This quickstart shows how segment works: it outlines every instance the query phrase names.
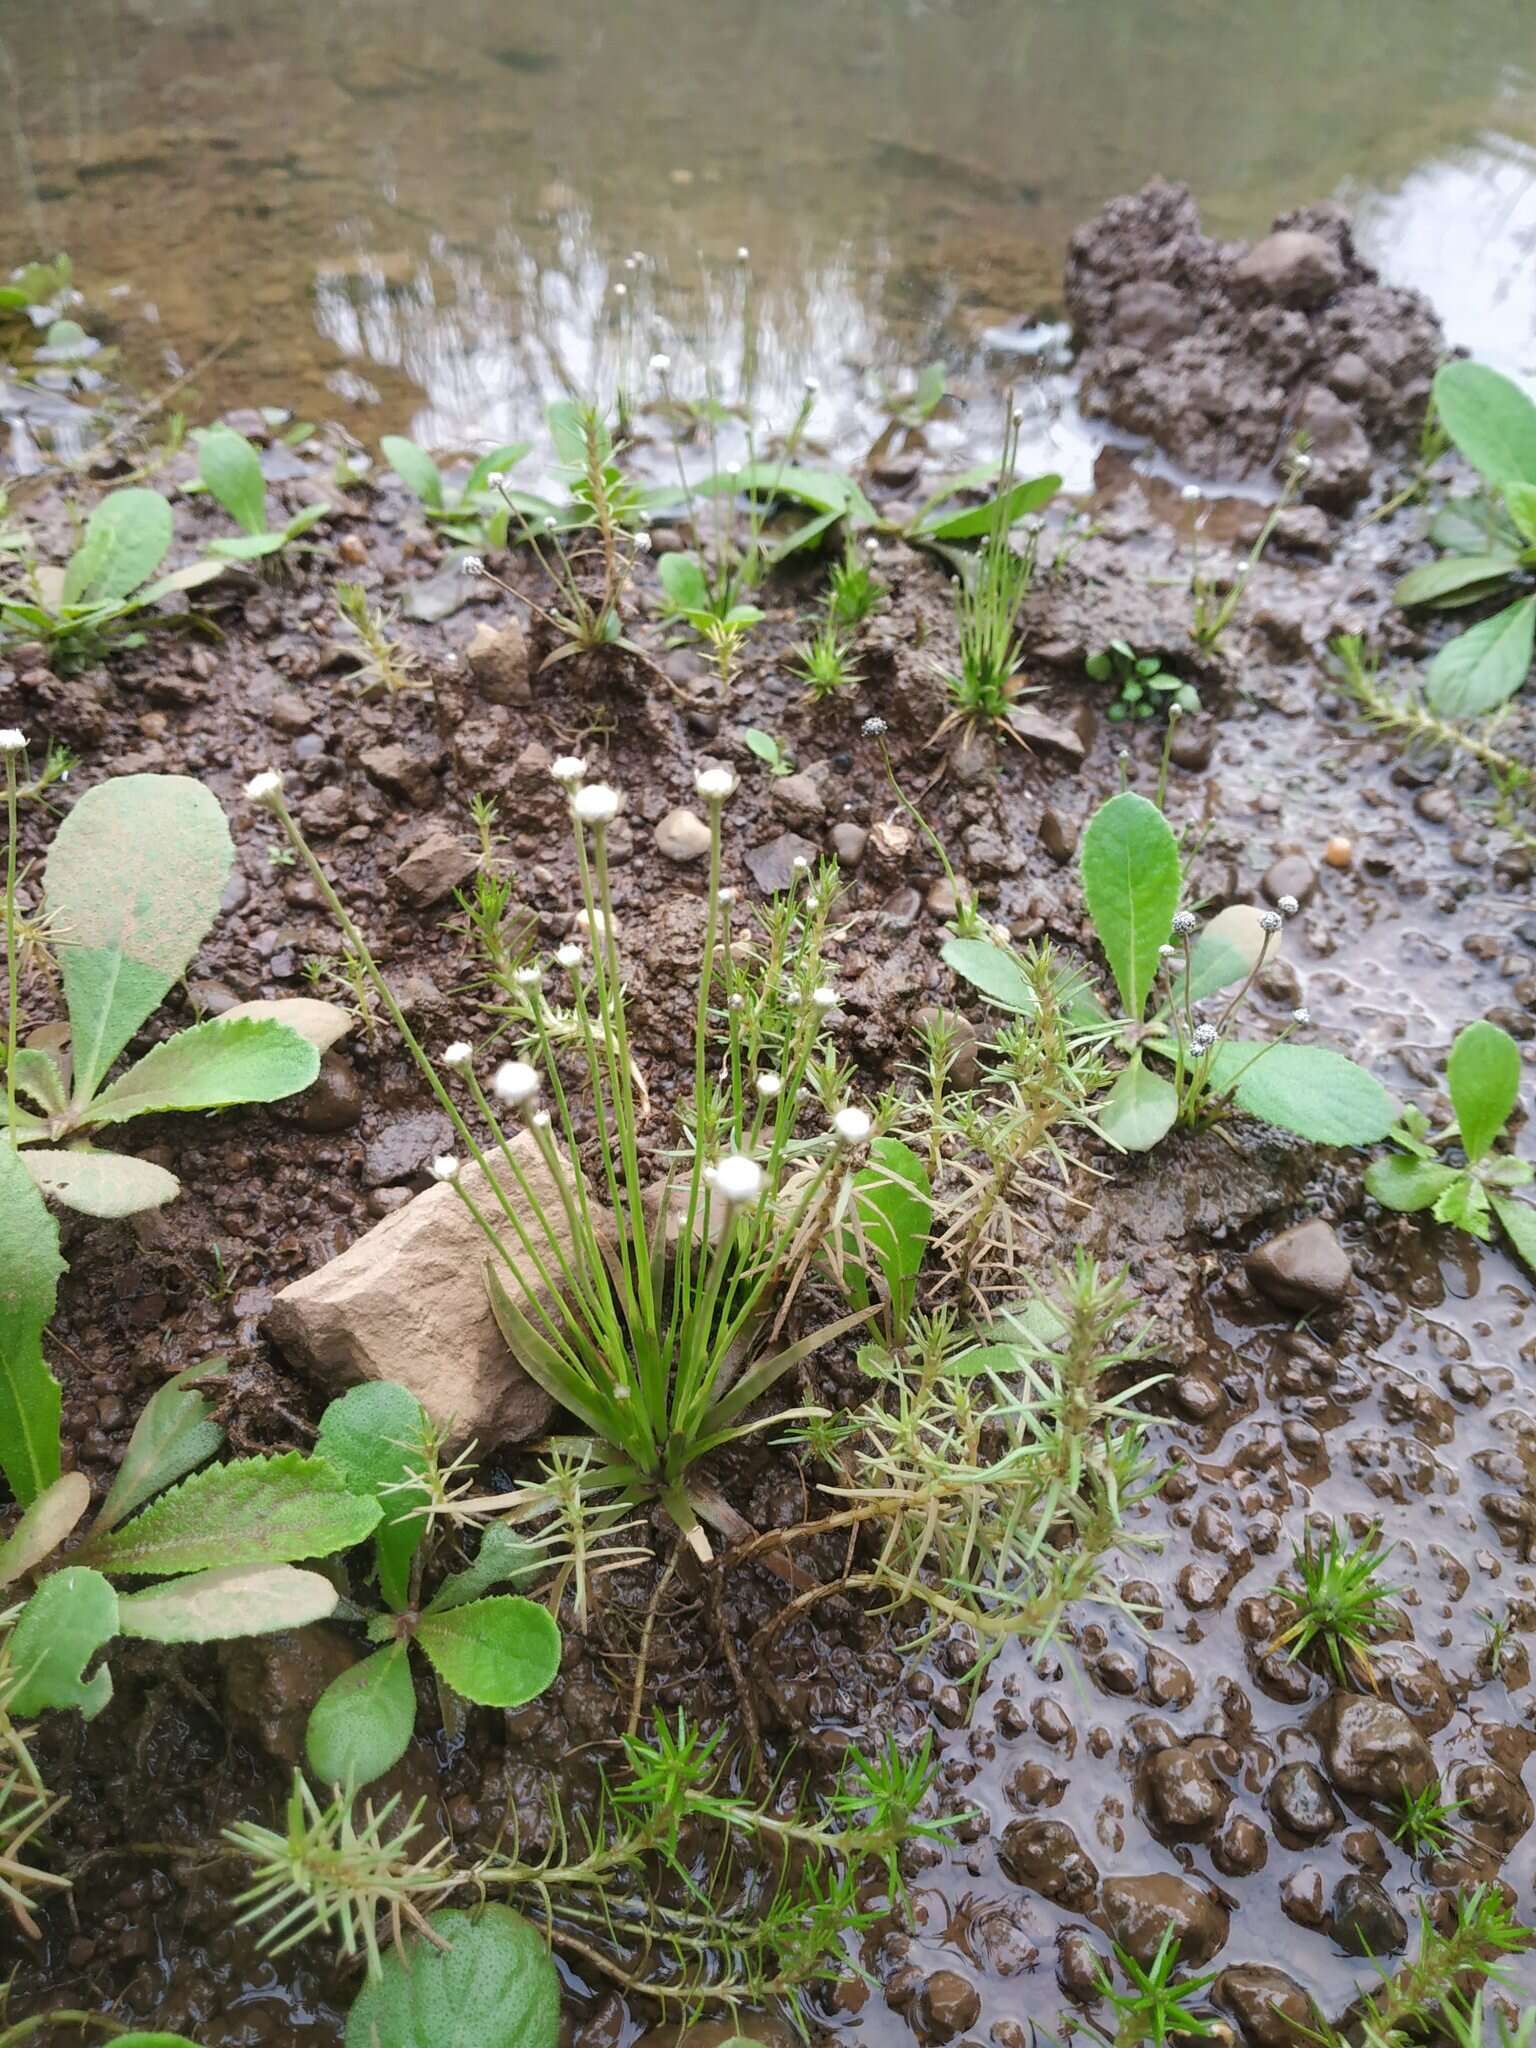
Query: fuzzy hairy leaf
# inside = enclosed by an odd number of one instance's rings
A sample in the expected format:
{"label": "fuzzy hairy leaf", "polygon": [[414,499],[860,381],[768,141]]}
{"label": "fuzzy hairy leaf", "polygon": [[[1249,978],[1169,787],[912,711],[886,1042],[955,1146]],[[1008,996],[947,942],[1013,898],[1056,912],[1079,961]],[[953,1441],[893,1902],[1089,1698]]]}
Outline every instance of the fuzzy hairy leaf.
{"label": "fuzzy hairy leaf", "polygon": [[222,1013],[220,1021],[242,1018],[257,1019],[279,1023],[297,1032],[322,1055],[350,1030],[354,1021],[351,1013],[339,1004],[312,997],[256,999],[237,1004]]}
{"label": "fuzzy hairy leaf", "polygon": [[70,940],[59,952],[71,1027],[75,1102],[87,1103],[121,1049],[179,979],[215,919],[234,856],[227,821],[213,794],[191,777],[136,775],[112,779],[88,791],[58,828],[45,868],[46,905]]}
{"label": "fuzzy hairy leaf", "polygon": [[319,1573],[281,1565],[219,1568],[191,1574],[141,1592],[118,1596],[119,1633],[131,1637],[165,1643],[212,1642],[300,1627],[333,1614],[339,1599],[337,1589]]}
{"label": "fuzzy hairy leaf", "polygon": [[146,583],[159,566],[171,544],[173,523],[170,505],[159,493],[145,487],[116,490],[100,500],[89,517],[81,543],[64,571],[61,595],[64,605],[118,604]]}
{"label": "fuzzy hairy leaf", "polygon": [[308,1087],[318,1075],[320,1056],[310,1042],[288,1026],[268,1019],[220,1017],[189,1028],[155,1047],[93,1100],[90,1114],[95,1123],[120,1123],[145,1114],[200,1110],[283,1099]]}
{"label": "fuzzy hairy leaf", "polygon": [[81,1554],[103,1570],[121,1576],[164,1575],[223,1567],[283,1563],[330,1555],[365,1540],[381,1516],[377,1504],[352,1494],[328,1462],[291,1451],[274,1457],[250,1457],[196,1472],[143,1509],[135,1518],[112,1532],[93,1533]]}
{"label": "fuzzy hairy leaf", "polygon": [[92,1658],[117,1632],[117,1596],[107,1580],[95,1571],[73,1564],[48,1575],[24,1606],[9,1639],[12,1668],[21,1681],[8,1706],[18,1719],[46,1709],[78,1708],[86,1719],[92,1719],[110,1700],[113,1688],[110,1672],[103,1668],[87,1681],[83,1675]]}
{"label": "fuzzy hairy leaf", "polygon": [[1458,1169],[1437,1160],[1425,1160],[1393,1152],[1371,1163],[1364,1177],[1365,1190],[1384,1206],[1401,1213],[1410,1213],[1431,1207],[1458,1176]]}
{"label": "fuzzy hairy leaf", "polygon": [[181,1185],[176,1176],[163,1167],[122,1154],[100,1151],[84,1145],[62,1150],[29,1146],[22,1155],[27,1169],[44,1195],[75,1211],[102,1218],[119,1218],[164,1205],[179,1194]]}
{"label": "fuzzy hairy leaf", "polygon": [[0,1589],[12,1584],[54,1552],[83,1517],[90,1505],[90,1483],[82,1473],[75,1472],[62,1475],[28,1507],[0,1549]]}
{"label": "fuzzy hairy leaf", "polygon": [[457,1692],[478,1704],[508,1708],[520,1706],[544,1691],[557,1673],[560,1659],[560,1632],[548,1610],[520,1595],[494,1595],[445,1610],[428,1611],[421,1619],[416,1639],[442,1678]]}
{"label": "fuzzy hairy leaf", "polygon": [[1465,717],[1487,712],[1503,702],[1519,688],[1529,670],[1536,641],[1536,596],[1519,600],[1450,641],[1436,654],[1427,672],[1426,697],[1430,706],[1444,717]]}
{"label": "fuzzy hairy leaf", "polygon": [[1177,842],[1164,816],[1152,802],[1126,790],[1099,806],[1084,831],[1079,865],[1087,905],[1129,1019],[1140,1022],[1158,968],[1160,947],[1168,940],[1180,893],[1181,871]]}
{"label": "fuzzy hairy leaf", "polygon": [[352,1492],[377,1501],[383,1516],[373,1535],[381,1592],[389,1607],[402,1611],[408,1598],[411,1564],[427,1527],[424,1519],[412,1511],[426,1499],[422,1492],[385,1491],[426,1469],[421,1448],[426,1418],[419,1400],[404,1387],[383,1381],[360,1384],[329,1404],[322,1418],[314,1452],[334,1466]]}
{"label": "fuzzy hairy leaf", "polygon": [[1517,1100],[1521,1076],[1521,1059],[1518,1046],[1510,1034],[1484,1018],[1466,1025],[1456,1036],[1447,1062],[1447,1083],[1463,1147],[1470,1164],[1483,1158],[1509,1118]]}
{"label": "fuzzy hairy leaf", "polygon": [[1511,482],[1536,483],[1536,406],[1518,385],[1485,365],[1463,360],[1444,365],[1435,375],[1433,391],[1435,405],[1446,433],[1471,466],[1496,486]]}
{"label": "fuzzy hairy leaf", "polygon": [[189,1366],[157,1389],[140,1414],[112,1486],[95,1523],[97,1532],[109,1531],[148,1500],[213,1457],[222,1444],[224,1431],[213,1419],[213,1403],[192,1384],[226,1376],[227,1364],[218,1358]]}
{"label": "fuzzy hairy leaf", "polygon": [[1000,1007],[1020,1014],[1033,1015],[1038,1005],[1022,969],[1007,949],[990,941],[952,938],[941,948],[941,959],[956,973],[976,987],[991,1001]]}
{"label": "fuzzy hairy leaf", "polygon": [[328,1685],[312,1709],[306,1728],[306,1753],[311,1769],[325,1782],[361,1787],[389,1770],[407,1750],[414,1729],[416,1705],[406,1646],[395,1641],[350,1667]]}
{"label": "fuzzy hairy leaf", "polygon": [[17,1500],[28,1507],[59,1478],[60,1390],[42,1355],[41,1336],[55,1308],[58,1277],[65,1271],[56,1224],[15,1146],[0,1136],[0,1466]]}
{"label": "fuzzy hairy leaf", "polygon": [[1498,1220],[1519,1258],[1532,1273],[1536,1273],[1536,1205],[1490,1190],[1489,1199]]}
{"label": "fuzzy hairy leaf", "polygon": [[58,1061],[50,1051],[41,1047],[31,1047],[18,1050],[14,1065],[14,1077],[17,1090],[27,1095],[49,1115],[62,1115],[67,1106],[67,1093]]}
{"label": "fuzzy hairy leaf", "polygon": [[1172,1127],[1177,1107],[1177,1092],[1168,1080],[1145,1066],[1138,1050],[1117,1077],[1098,1108],[1097,1121],[1102,1134],[1115,1146],[1129,1153],[1153,1149]]}
{"label": "fuzzy hairy leaf", "polygon": [[1258,1059],[1259,1045],[1231,1040],[1216,1047],[1210,1071],[1217,1091],[1233,1088],[1236,1105],[1250,1115],[1318,1143],[1345,1146],[1370,1145],[1387,1136],[1398,1114],[1398,1103],[1375,1077],[1342,1055],[1323,1047],[1287,1042],[1273,1045]]}
{"label": "fuzzy hairy leaf", "polygon": [[444,505],[442,479],[436,465],[426,451],[407,438],[398,436],[386,436],[381,439],[380,450],[389,465],[415,495],[430,509],[441,511]]}
{"label": "fuzzy hairy leaf", "polygon": [[508,1908],[491,1902],[474,1915],[453,1908],[428,1915],[430,1933],[449,1946],[441,1948],[409,1935],[405,1953],[394,1947],[385,1953],[379,1978],[365,1984],[353,2004],[347,2024],[346,2048],[459,2048],[557,2048],[560,2030],[560,1983],[543,1938],[530,1923]]}
{"label": "fuzzy hairy leaf", "polygon": [[492,1590],[498,1584],[523,1582],[537,1577],[546,1567],[546,1554],[503,1524],[492,1522],[485,1527],[476,1556],[469,1566],[445,1579],[429,1602],[429,1611],[442,1612],[467,1604]]}
{"label": "fuzzy hairy leaf", "polygon": [[248,535],[261,535],[266,527],[266,488],[257,451],[243,435],[228,427],[221,425],[197,432],[199,476],[211,495]]}

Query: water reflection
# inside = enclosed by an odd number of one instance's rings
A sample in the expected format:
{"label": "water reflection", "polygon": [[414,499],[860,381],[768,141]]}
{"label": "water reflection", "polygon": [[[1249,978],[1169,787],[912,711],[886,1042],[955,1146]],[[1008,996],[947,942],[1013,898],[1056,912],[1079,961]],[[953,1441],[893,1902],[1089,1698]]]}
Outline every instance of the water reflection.
{"label": "water reflection", "polygon": [[430,11],[403,0],[267,0],[9,0],[0,23],[0,145],[14,170],[15,203],[0,213],[0,261],[66,246],[95,294],[117,283],[121,337],[142,377],[159,381],[235,337],[200,387],[206,403],[271,402],[342,420],[367,437],[401,426],[439,443],[523,437],[551,392],[611,388],[658,348],[748,391],[772,419],[791,413],[807,370],[824,380],[823,435],[851,447],[879,424],[881,380],[943,353],[980,418],[1010,377],[1034,378],[1043,444],[1071,471],[1088,449],[1032,354],[1005,345],[1055,315],[1064,237],[1102,199],[1159,171],[1190,179],[1219,232],[1253,232],[1279,207],[1345,190],[1387,275],[1431,290],[1457,337],[1512,368],[1536,371],[1535,84],[1508,60],[1526,47],[1520,0],[1469,0],[1453,13],[1432,0],[1300,0],[1284,10],[1234,9],[1221,0],[780,0],[651,0],[641,9],[599,0],[439,0]]}

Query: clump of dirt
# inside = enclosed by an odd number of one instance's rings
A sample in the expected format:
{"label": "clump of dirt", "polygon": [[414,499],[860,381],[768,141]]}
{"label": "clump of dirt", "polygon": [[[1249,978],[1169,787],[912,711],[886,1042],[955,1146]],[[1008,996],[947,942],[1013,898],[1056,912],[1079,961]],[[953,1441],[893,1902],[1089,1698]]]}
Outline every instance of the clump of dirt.
{"label": "clump of dirt", "polygon": [[1279,216],[1269,235],[1254,243],[1220,241],[1203,233],[1196,201],[1185,186],[1154,179],[1139,194],[1114,199],[1070,241],[1065,286],[1067,309],[1082,343],[1080,401],[1084,410],[1151,440],[1194,472],[1207,476],[1243,475],[1270,467],[1293,435],[1306,432],[1313,461],[1305,493],[1317,503],[1347,508],[1370,488],[1374,455],[1404,449],[1419,433],[1434,371],[1447,352],[1443,332],[1429,301],[1414,291],[1385,285],[1357,253],[1346,213],[1332,205],[1314,205]]}

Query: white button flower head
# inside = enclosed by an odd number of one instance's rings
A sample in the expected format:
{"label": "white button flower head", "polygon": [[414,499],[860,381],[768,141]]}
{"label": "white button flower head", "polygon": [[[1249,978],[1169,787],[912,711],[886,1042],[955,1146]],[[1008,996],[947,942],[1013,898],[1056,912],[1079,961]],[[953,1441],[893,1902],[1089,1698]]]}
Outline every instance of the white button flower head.
{"label": "white button flower head", "polygon": [[1269,911],[1262,914],[1259,921],[1262,931],[1266,934],[1271,936],[1279,932],[1282,927],[1283,919],[1278,911]]}
{"label": "white button flower head", "polygon": [[547,1111],[541,1109],[534,1112],[528,1119],[529,1127],[538,1131],[543,1131],[549,1129],[551,1125],[551,1118]]}
{"label": "white button flower head", "polygon": [[744,1154],[731,1154],[720,1160],[714,1169],[712,1185],[724,1201],[733,1206],[749,1206],[757,1201],[763,1192],[764,1178],[762,1169],[756,1161]]}
{"label": "white button flower head", "polygon": [[883,737],[889,730],[887,721],[878,716],[872,716],[864,720],[861,730],[864,736],[874,738]]}
{"label": "white button flower head", "polygon": [[849,1148],[863,1144],[868,1139],[871,1128],[871,1119],[868,1113],[857,1106],[849,1105],[837,1111],[832,1120],[832,1131],[839,1145]]}
{"label": "white button flower head", "polygon": [[577,821],[597,829],[604,828],[617,817],[621,803],[620,793],[608,783],[594,783],[585,785],[575,791],[572,800],[572,809]]}
{"label": "white button flower head", "polygon": [[443,1064],[451,1070],[469,1066],[473,1058],[473,1046],[467,1041],[452,1041],[444,1050],[442,1057]]}
{"label": "white button flower head", "polygon": [[710,804],[722,803],[734,793],[738,785],[738,779],[734,771],[727,767],[711,767],[701,770],[695,777],[695,792],[700,799]]}
{"label": "white button flower head", "polygon": [[1180,950],[1171,944],[1165,943],[1159,947],[1159,956],[1165,962],[1172,962],[1181,958]]}
{"label": "white button flower head", "polygon": [[572,755],[562,755],[551,763],[550,774],[557,783],[570,787],[582,781],[586,773],[587,764],[583,758]]}
{"label": "white button flower head", "polygon": [[1217,1031],[1213,1024],[1203,1022],[1195,1027],[1192,1036],[1192,1045],[1195,1052],[1200,1055],[1210,1049],[1216,1041]]}
{"label": "white button flower head", "polygon": [[10,754],[22,752],[27,746],[26,736],[20,729],[0,729],[0,753]]}
{"label": "white button flower head", "polygon": [[537,1069],[525,1061],[511,1060],[502,1063],[497,1069],[493,1079],[493,1089],[499,1100],[510,1107],[520,1108],[532,1103],[538,1094],[540,1085]]}
{"label": "white button flower head", "polygon": [[736,902],[737,892],[734,886],[726,885],[720,888],[717,894],[717,900],[721,905],[730,906]]}
{"label": "white button flower head", "polygon": [[614,285],[613,290],[616,297],[622,298],[627,296],[627,285],[622,282],[619,282]]}
{"label": "white button flower head", "polygon": [[807,375],[803,381],[804,391],[807,397],[813,398],[821,392],[821,383],[819,378],[813,375]]}
{"label": "white button flower head", "polygon": [[523,966],[514,971],[513,978],[515,985],[525,989],[535,989],[541,986],[543,981],[543,972],[538,966]]}
{"label": "white button flower head", "polygon": [[1198,484],[1190,483],[1182,487],[1180,494],[1182,499],[1186,502],[1197,502],[1203,499],[1203,490]]}
{"label": "white button flower head", "polygon": [[649,360],[649,370],[652,375],[663,378],[669,373],[672,366],[672,360],[669,354],[657,351]]}
{"label": "white button flower head", "polygon": [[636,534],[634,541],[634,547],[637,554],[650,553],[653,544],[651,534],[645,530]]}
{"label": "white button flower head", "polygon": [[1172,921],[1172,929],[1175,936],[1183,938],[1193,935],[1198,928],[1198,919],[1194,913],[1189,911],[1177,912]]}
{"label": "white button flower head", "polygon": [[783,1085],[782,1078],[777,1074],[770,1072],[759,1072],[755,1078],[755,1087],[759,1096],[766,1100],[773,1100],[780,1095]]}
{"label": "white button flower head", "polygon": [[1301,1005],[1292,1011],[1292,1022],[1298,1026],[1306,1026],[1310,1021],[1310,1014],[1308,1008]]}
{"label": "white button flower head", "polygon": [[746,245],[738,245],[736,252],[736,258],[738,262],[745,262],[749,260],[750,256],[750,248]]}
{"label": "white button flower head", "polygon": [[554,957],[557,965],[565,970],[573,971],[579,967],[582,959],[581,947],[569,941],[562,944],[556,951]]}
{"label": "white button flower head", "polygon": [[488,473],[485,480],[488,486],[499,489],[506,481],[506,472],[501,470],[495,470]]}
{"label": "white button flower head", "polygon": [[281,774],[274,770],[264,770],[252,777],[246,785],[245,794],[247,801],[255,805],[271,809],[275,809],[282,796],[283,780]]}
{"label": "white button flower head", "polygon": [[1277,907],[1282,916],[1289,918],[1298,914],[1300,905],[1297,898],[1292,895],[1282,895],[1277,902]]}
{"label": "white button flower head", "polygon": [[838,1001],[836,990],[824,984],[816,987],[811,992],[810,1001],[817,1010],[825,1013],[835,1007]]}
{"label": "white button flower head", "polygon": [[431,1162],[431,1173],[433,1178],[440,1182],[450,1182],[457,1178],[459,1167],[459,1160],[453,1154],[445,1154],[434,1157]]}
{"label": "white button flower head", "polygon": [[476,555],[470,554],[463,557],[460,564],[460,570],[463,575],[471,579],[481,577],[487,573],[485,564],[482,558]]}

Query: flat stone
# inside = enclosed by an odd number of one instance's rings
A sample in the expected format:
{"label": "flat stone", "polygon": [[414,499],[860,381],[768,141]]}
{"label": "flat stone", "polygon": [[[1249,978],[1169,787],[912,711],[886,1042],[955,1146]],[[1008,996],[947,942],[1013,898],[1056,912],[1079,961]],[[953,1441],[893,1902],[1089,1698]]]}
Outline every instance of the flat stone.
{"label": "flat stone", "polygon": [[1408,1931],[1406,1920],[1374,1878],[1352,1873],[1341,1878],[1333,1893],[1331,1923],[1332,1938],[1347,1952],[1359,1956],[1382,1957],[1400,1953],[1407,1947]]}
{"label": "flat stone", "polygon": [[1017,704],[1008,713],[1008,722],[1016,736],[1032,748],[1053,752],[1063,758],[1074,768],[1080,766],[1086,755],[1086,744],[1075,727],[1049,718],[1027,706]]}
{"label": "flat stone", "polygon": [[1300,907],[1305,907],[1317,890],[1318,876],[1310,861],[1300,854],[1284,855],[1274,862],[1266,873],[1261,886],[1269,902],[1277,904],[1283,896],[1294,897]]}
{"label": "flat stone", "polygon": [[363,1091],[350,1061],[340,1053],[329,1051],[322,1055],[319,1073],[314,1083],[296,1099],[294,1120],[301,1129],[316,1133],[337,1133],[354,1127],[360,1119],[364,1102]]}
{"label": "flat stone", "polygon": [[454,1133],[447,1115],[435,1110],[412,1114],[385,1128],[366,1148],[363,1165],[363,1183],[369,1188],[403,1183],[425,1168],[431,1158],[452,1149]]}
{"label": "flat stone", "polygon": [[1261,1292],[1278,1305],[1306,1313],[1336,1306],[1344,1300],[1352,1284],[1352,1271],[1349,1260],[1331,1225],[1321,1218],[1313,1218],[1281,1233],[1251,1253],[1245,1263],[1249,1278]]}
{"label": "flat stone", "polygon": [[668,812],[656,826],[654,837],[658,851],[667,859],[679,864],[693,862],[707,855],[712,840],[708,823],[686,808],[679,808]]}
{"label": "flat stone", "polygon": [[397,741],[363,750],[359,758],[360,764],[371,780],[419,808],[428,808],[435,800],[439,790],[432,760],[414,754]]}
{"label": "flat stone", "polygon": [[795,865],[797,858],[812,866],[819,857],[819,849],[814,843],[793,832],[785,832],[774,839],[750,850],[744,856],[746,865],[758,887],[766,893],[776,894],[789,887],[797,871]]}
{"label": "flat stone", "polygon": [[1343,1692],[1332,1695],[1323,1711],[1320,1728],[1327,1771],[1332,1782],[1348,1796],[1399,1806],[1405,1791],[1418,1795],[1435,1780],[1435,1762],[1425,1739],[1402,1709],[1390,1701],[1366,1695]]}
{"label": "flat stone", "polygon": [[1040,841],[1048,855],[1059,865],[1066,866],[1071,862],[1076,850],[1078,838],[1078,821],[1052,808],[1047,808],[1042,812],[1038,829]]}
{"label": "flat stone", "polygon": [[866,828],[851,821],[842,821],[832,827],[829,837],[830,850],[842,867],[851,870],[857,867],[866,847],[869,835]]}
{"label": "flat stone", "polygon": [[315,722],[315,712],[305,700],[294,692],[284,691],[274,696],[268,708],[268,720],[274,727],[285,734],[296,735],[306,732]]}
{"label": "flat stone", "polygon": [[1294,1761],[1283,1766],[1276,1773],[1268,1789],[1267,1802],[1274,1822],[1302,1840],[1315,1841],[1323,1839],[1341,1823],[1342,1815],[1323,1775],[1313,1763]]}
{"label": "flat stone", "polygon": [[1311,1998],[1296,1981],[1278,1968],[1258,1963],[1239,1963],[1222,1970],[1212,1984],[1209,1996],[1216,2009],[1236,2023],[1242,2041],[1250,2048],[1303,2048],[1303,2043],[1316,2038],[1317,2014]]}
{"label": "flat stone", "polygon": [[[486,1455],[499,1443],[521,1441],[546,1428],[555,1404],[515,1364],[494,1320],[483,1280],[488,1245],[455,1188],[439,1183],[360,1236],[340,1257],[282,1290],[272,1305],[267,1327],[274,1341],[330,1393],[371,1380],[393,1380],[407,1387],[459,1446],[472,1439]],[[510,1144],[562,1254],[570,1255],[560,1201],[531,1137],[520,1132]],[[496,1195],[477,1166],[464,1165],[465,1189],[490,1218],[500,1213]],[[531,1266],[509,1230],[505,1241],[513,1266],[537,1285]],[[534,1243],[542,1245],[541,1229],[519,1191],[513,1194]],[[544,1248],[546,1264],[556,1266],[556,1252]]]}
{"label": "flat stone", "polygon": [[805,823],[817,823],[825,816],[825,802],[819,778],[806,770],[775,779],[772,785],[773,798],[777,807],[793,819]]}
{"label": "flat stone", "polygon": [[419,843],[394,870],[393,879],[406,899],[417,908],[426,908],[443,900],[473,875],[477,865],[476,855],[448,830],[436,829]]}
{"label": "flat stone", "polygon": [[1281,304],[1305,308],[1318,306],[1344,284],[1344,268],[1338,252],[1323,236],[1305,231],[1292,229],[1274,232],[1255,243],[1234,267],[1232,274],[1234,284],[1248,287]]}
{"label": "flat stone", "polygon": [[516,618],[509,618],[498,627],[482,621],[477,625],[466,650],[465,659],[480,696],[487,701],[503,705],[528,703],[531,699],[528,647],[523,627]]}

